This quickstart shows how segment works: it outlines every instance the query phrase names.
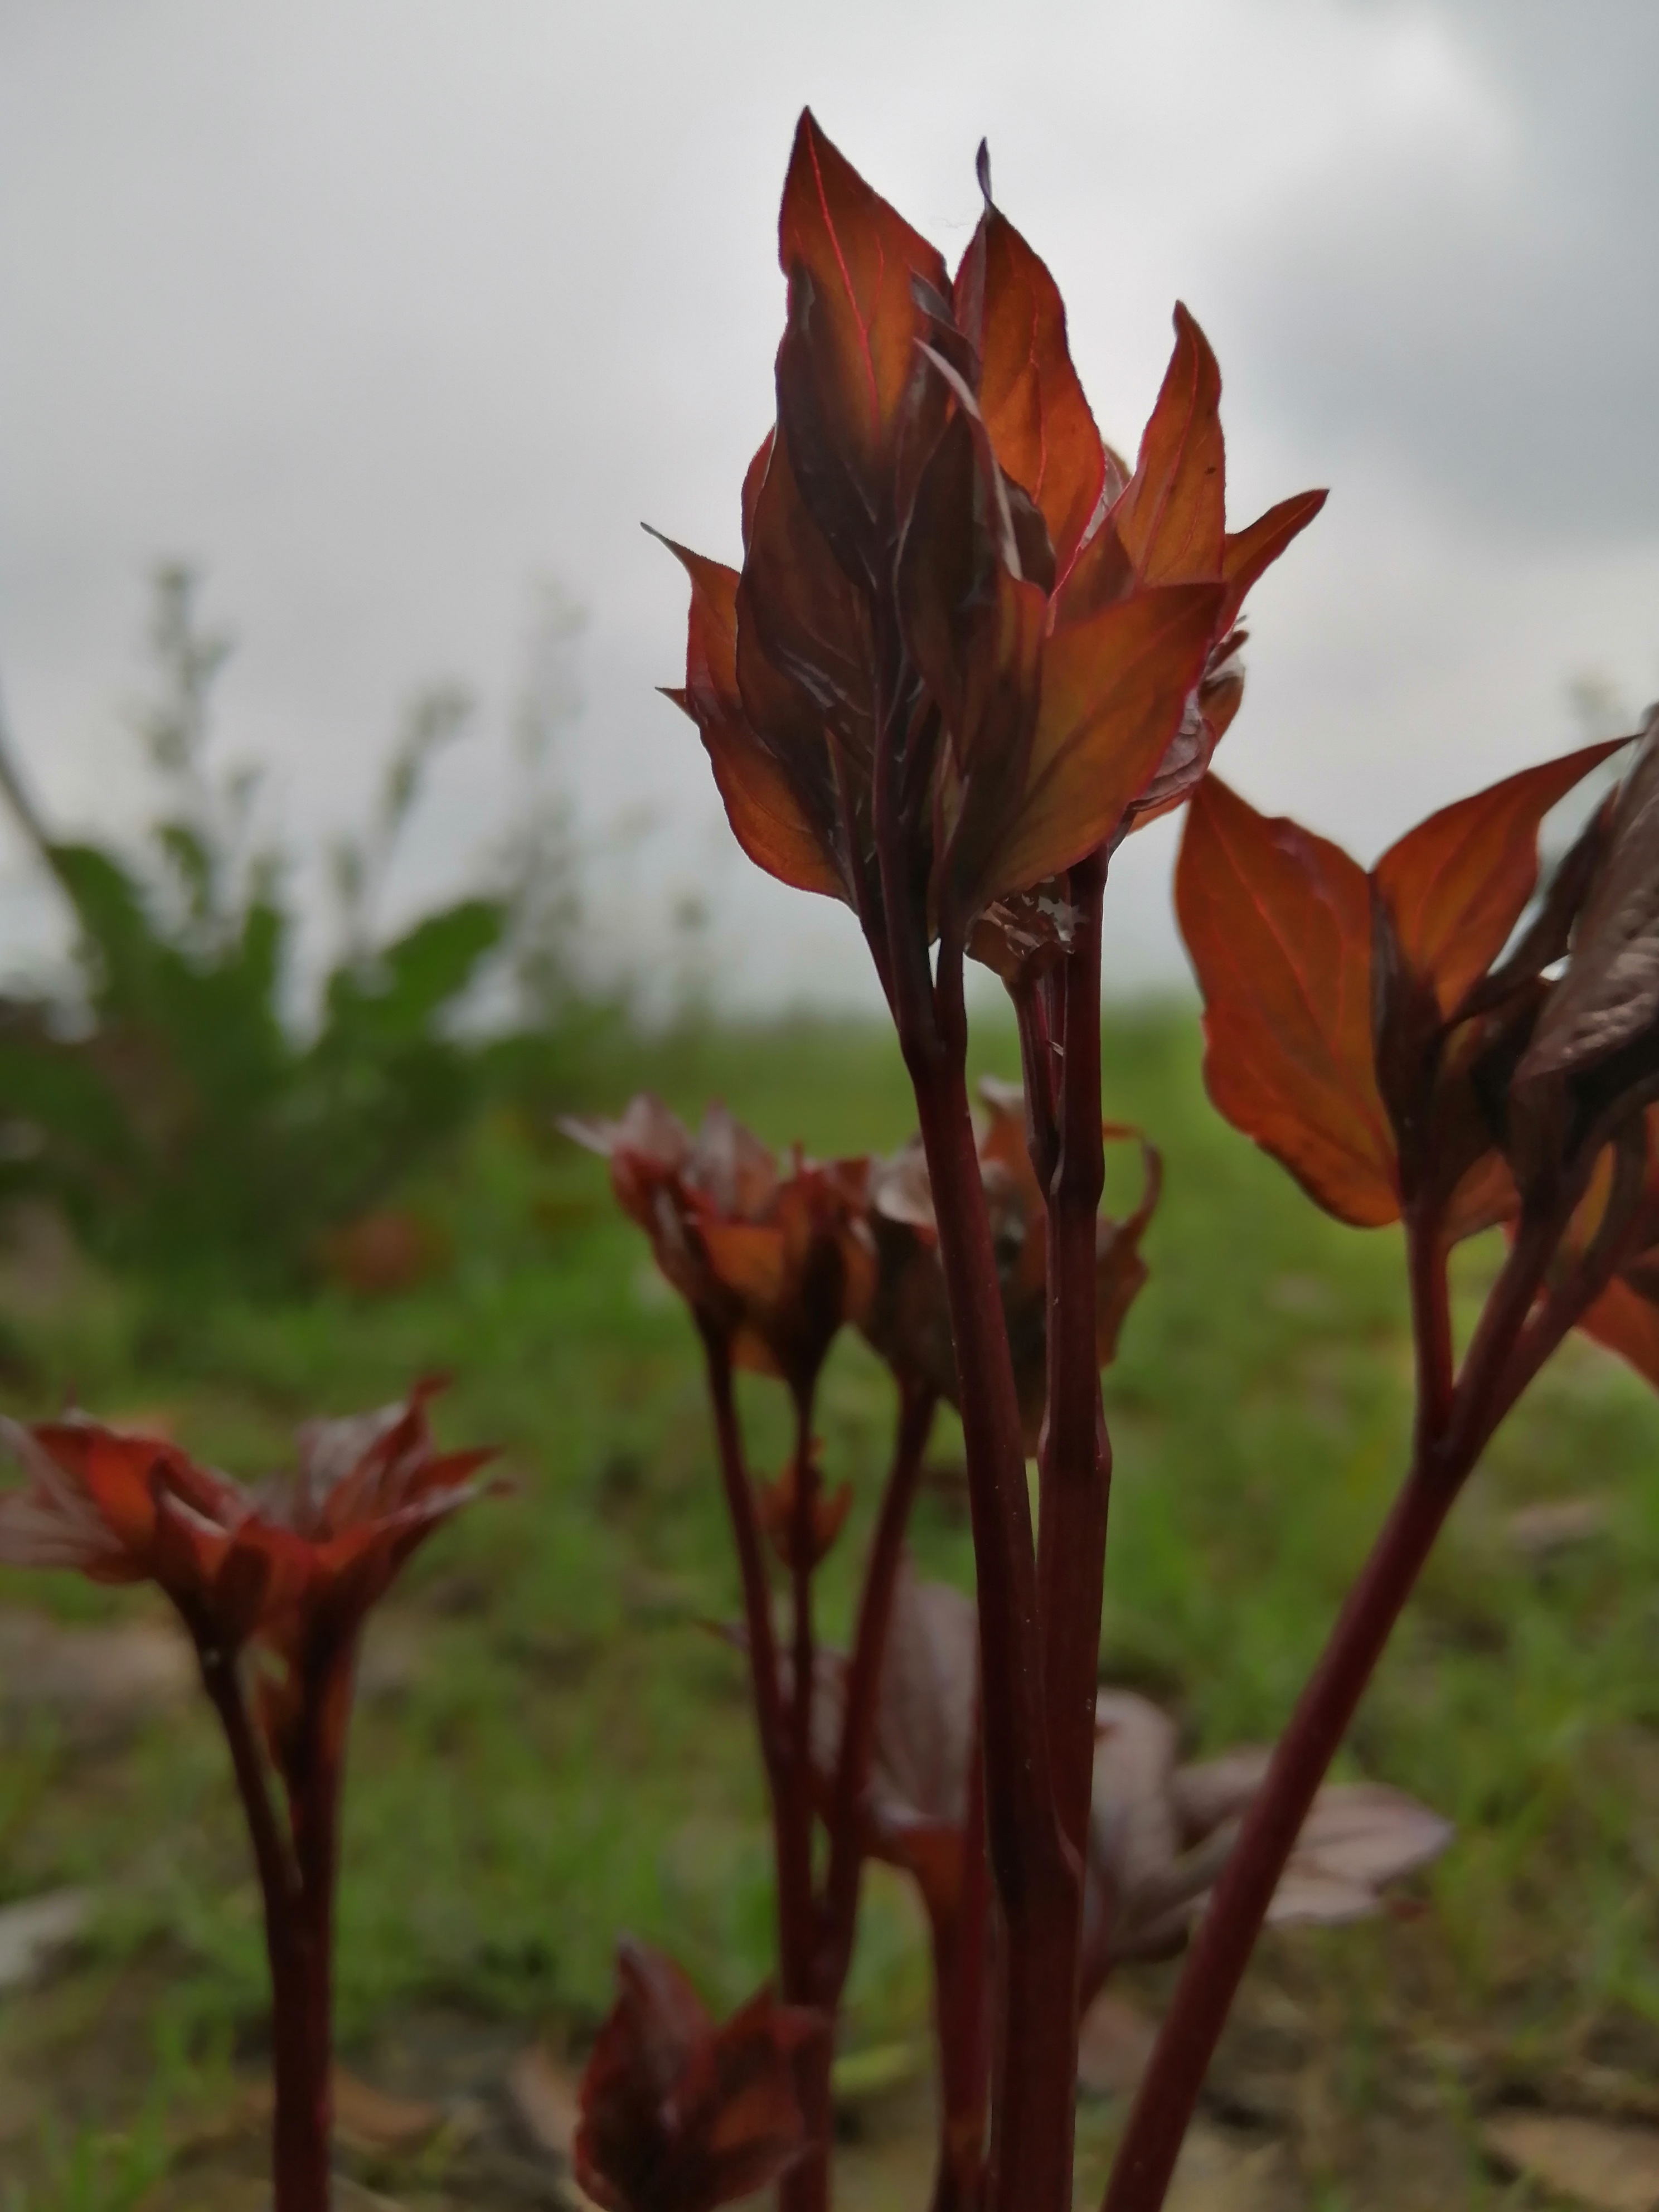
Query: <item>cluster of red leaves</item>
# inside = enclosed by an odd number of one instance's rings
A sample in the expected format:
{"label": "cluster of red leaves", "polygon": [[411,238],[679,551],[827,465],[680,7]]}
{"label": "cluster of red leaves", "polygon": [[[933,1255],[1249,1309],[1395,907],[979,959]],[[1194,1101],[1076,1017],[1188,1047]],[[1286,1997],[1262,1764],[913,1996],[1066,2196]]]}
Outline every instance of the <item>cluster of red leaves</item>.
{"label": "cluster of red leaves", "polygon": [[[1545,814],[1628,739],[1592,746],[1514,775],[1431,817],[1392,847],[1368,873],[1337,847],[1286,820],[1266,820],[1212,775],[1193,799],[1176,876],[1178,915],[1206,998],[1206,1079],[1220,1110],[1284,1164],[1322,1207],[1345,1221],[1372,1226],[1411,1215],[1431,1223],[1443,1247],[1519,1214],[1528,1193],[1559,1179],[1576,1148],[1604,1139],[1626,1099],[1653,1078],[1652,1029],[1659,999],[1658,763],[1651,734],[1621,789],[1605,799],[1517,936],[1538,885],[1537,836]],[[1650,1255],[1659,1222],[1652,1222],[1589,1325],[1630,1350],[1650,1329],[1650,1372],[1659,1377]],[[1609,1201],[1610,1167],[1581,1207],[1570,1249],[1585,1249]]]}
{"label": "cluster of red leaves", "polygon": [[788,308],[776,366],[777,414],[742,488],[743,565],[738,571],[676,547],[693,586],[684,686],[672,695],[699,726],[736,836],[753,860],[782,881],[848,901],[875,945],[892,925],[877,833],[903,844],[906,876],[932,926],[962,945],[982,915],[974,950],[1002,966],[1002,921],[1017,933],[1035,917],[1000,909],[1190,791],[1238,703],[1237,617],[1248,588],[1320,507],[1321,493],[1285,501],[1238,534],[1225,530],[1219,372],[1200,331],[1178,307],[1176,349],[1132,472],[1102,441],[1068,353],[1064,306],[1049,270],[993,203],[982,148],[983,216],[957,271],[853,170],[807,112],[801,117],[783,193],[779,234]]}
{"label": "cluster of red leaves", "polygon": [[690,1305],[702,1329],[726,1342],[736,1364],[785,1378],[798,1398],[809,1395],[834,1337],[843,1325],[863,1319],[874,1292],[876,1258],[866,1218],[868,1163],[860,1159],[816,1164],[797,1156],[787,1176],[780,1176],[774,1154],[717,1103],[709,1107],[695,1141],[678,1118],[653,1095],[640,1094],[616,1122],[568,1117],[560,1126],[576,1141],[607,1158],[617,1201],[649,1237],[661,1273]]}
{"label": "cluster of red leaves", "polygon": [[[618,1202],[649,1236],[659,1267],[705,1329],[729,1340],[735,1360],[809,1391],[839,1327],[858,1325],[900,1380],[919,1382],[953,1403],[958,1396],[954,1353],[927,1167],[918,1139],[889,1159],[797,1160],[781,1176],[772,1152],[719,1103],[709,1107],[696,1139],[659,1100],[641,1093],[616,1121],[567,1119],[562,1125],[572,1138],[607,1158]],[[1048,1212],[1029,1158],[1022,1094],[1015,1087],[985,1079],[978,1148],[1028,1448],[1034,1451],[1044,1407]],[[1158,1200],[1161,1176],[1158,1152],[1133,1130],[1112,1124],[1108,1138],[1141,1143],[1146,1175],[1141,1201],[1122,1222],[1100,1214],[1097,1225],[1097,1354],[1103,1368],[1114,1358],[1121,1323],[1147,1275],[1139,1245]],[[793,1467],[762,1498],[763,1524],[775,1533],[787,1525],[793,1504]],[[850,1500],[842,1492],[817,1501],[823,1549],[835,1539]]]}
{"label": "cluster of red leaves", "polygon": [[811,2010],[780,2005],[764,1990],[722,2025],[715,2023],[683,1972],[666,1956],[643,1945],[623,1943],[617,1957],[619,1995],[597,2039],[582,2081],[580,2123],[574,2147],[576,2179],[588,2195],[612,2212],[703,2212],[759,2190],[788,2169],[809,2147],[793,2074],[798,2052],[825,2033],[823,2019]]}
{"label": "cluster of red leaves", "polygon": [[[77,1568],[100,1582],[153,1581],[172,1601],[203,1653],[229,1661],[251,1644],[274,1656],[294,1683],[313,1672],[318,1654],[343,1651],[411,1553],[442,1522],[479,1492],[476,1478],[489,1451],[438,1452],[426,1408],[439,1384],[426,1381],[404,1403],[344,1419],[312,1422],[301,1431],[294,1470],[252,1489],[198,1464],[167,1440],[118,1432],[78,1415],[29,1427],[0,1421],[0,1432],[28,1480],[0,1498],[0,1559],[9,1565]],[[264,1707],[268,1728],[275,1730],[285,1699],[280,1680]]]}

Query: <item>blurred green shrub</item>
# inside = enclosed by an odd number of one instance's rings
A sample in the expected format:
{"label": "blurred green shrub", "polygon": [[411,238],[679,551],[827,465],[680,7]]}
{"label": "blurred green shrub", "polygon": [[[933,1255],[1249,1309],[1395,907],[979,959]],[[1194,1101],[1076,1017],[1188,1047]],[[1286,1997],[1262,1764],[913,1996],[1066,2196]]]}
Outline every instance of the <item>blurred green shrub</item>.
{"label": "blurred green shrub", "polygon": [[[60,1204],[87,1248],[116,1265],[207,1287],[229,1279],[249,1290],[287,1288],[319,1267],[334,1233],[382,1205],[402,1181],[442,1152],[492,1091],[557,1088],[563,1031],[579,1028],[567,954],[572,923],[568,809],[540,775],[558,690],[527,692],[519,737],[528,790],[487,888],[441,906],[394,934],[376,926],[380,891],[434,757],[464,729],[471,703],[455,685],[439,685],[416,698],[391,751],[372,821],[329,854],[343,937],[308,1025],[295,1018],[296,918],[289,869],[250,837],[258,772],[211,773],[208,758],[210,695],[229,644],[201,627],[191,573],[172,566],[156,574],[151,635],[155,690],[136,718],[161,800],[158,819],[127,845],[58,841],[36,815],[13,761],[0,763],[0,784],[71,908],[80,991],[0,999],[0,1198],[34,1194]],[[487,1038],[459,1018],[482,988],[507,976],[507,1017]],[[556,606],[553,644],[572,634],[574,617]]]}

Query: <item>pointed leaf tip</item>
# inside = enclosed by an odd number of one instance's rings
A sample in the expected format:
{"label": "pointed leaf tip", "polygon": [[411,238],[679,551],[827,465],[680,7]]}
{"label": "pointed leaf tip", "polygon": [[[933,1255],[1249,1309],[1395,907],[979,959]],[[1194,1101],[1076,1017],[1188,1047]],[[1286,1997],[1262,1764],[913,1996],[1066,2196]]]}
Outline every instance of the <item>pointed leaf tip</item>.
{"label": "pointed leaf tip", "polygon": [[983,136],[979,143],[975,158],[975,172],[987,210],[990,210],[994,204],[988,142]]}

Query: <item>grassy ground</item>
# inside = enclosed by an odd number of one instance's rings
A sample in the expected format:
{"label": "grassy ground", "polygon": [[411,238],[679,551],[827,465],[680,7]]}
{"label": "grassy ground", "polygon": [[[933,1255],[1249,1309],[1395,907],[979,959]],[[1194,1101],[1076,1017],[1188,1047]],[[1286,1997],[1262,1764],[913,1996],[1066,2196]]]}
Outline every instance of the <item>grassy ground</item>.
{"label": "grassy ground", "polygon": [[[606,2003],[611,1941],[622,1929],[669,1943],[719,2001],[740,1999],[767,1971],[770,1915],[757,1780],[737,1662],[706,1630],[736,1608],[690,1328],[585,1155],[499,1125],[478,1131],[453,1180],[416,1195],[457,1255],[439,1279],[397,1299],[179,1315],[71,1271],[55,1288],[25,1272],[5,1294],[6,1410],[46,1411],[68,1391],[106,1417],[161,1416],[180,1440],[242,1473],[269,1466],[303,1415],[380,1401],[432,1366],[454,1371],[445,1432],[500,1441],[517,1491],[435,1540],[381,1621],[353,1742],[339,1956],[342,2042],[366,2072],[420,2086],[422,2036],[462,2020],[479,2045],[509,2050],[539,2023],[578,2038]],[[1283,2201],[1322,2205],[1486,2202],[1479,2116],[1506,2097],[1637,2105],[1659,2048],[1659,1407],[1604,1354],[1577,1345],[1534,1392],[1474,1482],[1358,1721],[1349,1765],[1425,1798],[1459,1825],[1414,1921],[1273,1939],[1216,2076],[1222,2116],[1286,2148]],[[1109,1024],[1108,1110],[1145,1124],[1166,1153],[1166,1201],[1148,1243],[1153,1271],[1107,1386],[1117,1456],[1103,1671],[1155,1694],[1202,1748],[1275,1732],[1389,1496],[1406,1443],[1408,1366],[1397,1240],[1331,1225],[1207,1108],[1191,1024],[1161,1013]],[[210,2109],[257,2053],[264,1994],[258,1911],[219,1743],[205,1715],[185,1705],[117,1741],[92,1741],[0,1685],[0,1901],[67,1882],[95,1887],[101,1909],[70,1966],[35,1995],[0,1999],[0,2163],[18,2207],[133,2205],[165,2167],[180,2112]],[[649,1078],[684,1110],[717,1091],[769,1139],[824,1152],[892,1146],[911,1126],[896,1050],[875,1032],[804,1027],[678,1039],[651,1057]],[[891,1421],[890,1390],[872,1357],[851,1341],[837,1350],[823,1403],[829,1474],[854,1480],[860,1508],[829,1577],[831,1620],[844,1618]],[[872,1891],[846,2027],[849,2050],[888,2050],[925,2031],[927,1972],[907,1899],[884,1883]],[[1539,1562],[1512,1542],[1508,1516],[1523,1504],[1588,1494],[1606,1504],[1602,1530]],[[85,1618],[144,1613],[145,1597],[11,1575],[0,1601]],[[924,1496],[914,1539],[925,1571],[969,1581],[972,1554],[958,1508]],[[747,1392],[758,1465],[782,1452],[781,1407],[762,1382]],[[987,1064],[1013,1073],[1012,1038],[992,1030]],[[1115,2124],[1109,2106],[1085,2115],[1091,2144]],[[1467,1289],[1493,1259],[1472,1251]]]}

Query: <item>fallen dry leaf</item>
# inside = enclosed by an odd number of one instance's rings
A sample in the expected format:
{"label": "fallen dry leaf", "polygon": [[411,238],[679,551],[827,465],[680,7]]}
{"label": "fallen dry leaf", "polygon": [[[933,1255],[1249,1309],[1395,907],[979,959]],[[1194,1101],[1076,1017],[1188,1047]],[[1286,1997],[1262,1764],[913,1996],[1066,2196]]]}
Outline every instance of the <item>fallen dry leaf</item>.
{"label": "fallen dry leaf", "polygon": [[398,2098],[379,2090],[337,2065],[332,2081],[336,2134],[350,2148],[367,2154],[395,2156],[410,2154],[428,2141],[441,2124],[445,2114],[436,2105]]}
{"label": "fallen dry leaf", "polygon": [[[399,2098],[377,2089],[337,2064],[332,2071],[335,2136],[345,2147],[369,2157],[398,2158],[414,2154],[433,2137],[447,2117],[441,2107],[433,2104]],[[174,2150],[197,2149],[267,2127],[274,2102],[269,2078],[251,2083],[217,2113],[204,2117],[175,2140]]]}
{"label": "fallen dry leaf", "polygon": [[92,1893],[82,1889],[59,1889],[0,1907],[0,1990],[19,1987],[37,1978],[54,1953],[76,1938],[85,1926],[94,1903]]}
{"label": "fallen dry leaf", "polygon": [[1659,2203],[1659,2131],[1573,2116],[1536,2112],[1514,2112],[1491,2120],[1482,2130],[1482,2144],[1501,2167],[1526,2176],[1594,2212],[1651,2212]]}

